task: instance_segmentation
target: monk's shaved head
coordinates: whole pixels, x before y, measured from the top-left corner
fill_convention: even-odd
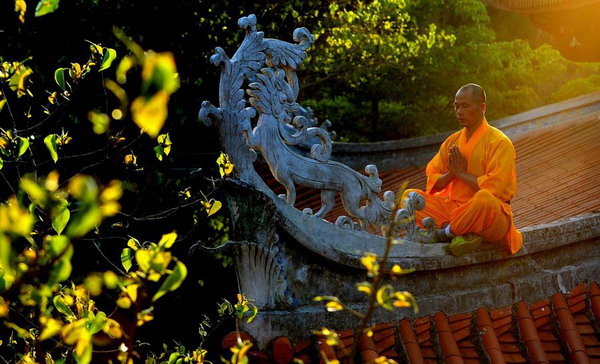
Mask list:
[[[487,99],[485,91],[478,85],[474,83],[470,83],[461,87],[457,92],[457,94],[465,92],[468,92],[472,100],[479,104],[483,103],[487,103]]]

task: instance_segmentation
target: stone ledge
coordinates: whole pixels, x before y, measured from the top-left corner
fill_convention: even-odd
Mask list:
[[[279,222],[294,238],[301,245],[311,251],[335,263],[362,270],[360,259],[365,252],[371,252],[383,256],[386,241],[383,237],[360,231],[349,230],[305,214],[287,205],[281,200],[275,199],[274,203]],[[446,244],[424,244],[407,241],[404,243],[393,246],[390,256],[390,264],[399,264],[404,268],[414,268],[418,270],[434,270],[507,259],[512,257],[507,252],[488,243],[483,249],[460,257],[449,255],[445,250]],[[562,219],[551,223],[533,226],[522,229],[524,244],[522,249],[514,256],[520,256],[552,249],[600,236],[600,212]]]

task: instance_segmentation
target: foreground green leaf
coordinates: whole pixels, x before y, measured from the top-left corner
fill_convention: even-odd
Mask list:
[[[58,68],[55,72],[54,77],[56,82],[61,88],[64,92],[66,89],[66,85],[65,81],[64,72],[65,68]]]
[[[115,50],[111,48],[106,48],[106,51],[103,58],[99,71],[102,71],[110,67],[115,58],[116,58],[117,54]]]
[[[186,266],[182,263],[178,261],[173,271],[167,278],[163,283],[157,292],[154,296],[152,300],[155,301],[161,297],[168,292],[176,290],[181,284],[187,275],[187,270]]]
[[[49,151],[51,156],[52,160],[56,163],[58,159],[58,148],[57,143],[58,135],[56,134],[50,134],[44,138],[44,143]]]
[[[40,0],[37,5],[36,8],[35,12],[35,16],[38,17],[51,13],[57,10],[59,6],[59,0]]]
[[[18,137],[18,149],[17,158],[19,158],[26,152],[29,147],[30,143],[29,142],[26,138],[20,137]]]

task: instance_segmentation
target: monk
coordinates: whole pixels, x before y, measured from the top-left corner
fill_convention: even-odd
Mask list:
[[[415,191],[425,197],[426,202],[424,210],[417,212],[416,217],[419,222],[425,217],[430,216],[436,221],[435,242],[451,242],[449,249],[453,255],[463,255],[476,249],[482,241],[496,242],[512,254],[518,252],[522,245],[522,235],[514,227],[510,201],[515,195],[516,185],[515,151],[511,141],[503,132],[489,125],[485,117],[487,103],[485,91],[478,85],[471,83],[461,87],[456,93],[454,105],[456,117],[462,129],[449,136],[443,143],[438,152],[426,167],[427,183],[425,191],[411,189],[405,192],[404,199],[410,192]]]

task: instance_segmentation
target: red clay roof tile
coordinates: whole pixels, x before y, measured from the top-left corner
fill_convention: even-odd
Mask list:
[[[536,326],[538,329],[547,325],[551,322],[552,319],[551,316],[544,316],[537,319],[534,319],[534,322]]]
[[[366,350],[361,351],[361,353],[362,359],[364,363],[368,363],[373,361],[380,356],[379,355],[375,350],[366,349]]]
[[[504,357],[501,350],[500,343],[493,329],[492,322],[487,310],[483,308],[481,308],[476,311],[476,318],[477,330],[481,338],[484,350],[490,361],[493,364],[505,363]]]
[[[450,327],[452,331],[455,331],[460,330],[464,328],[468,328],[470,326],[471,322],[471,318],[470,315],[468,319],[464,319],[459,321],[455,321],[453,322],[449,320],[450,322]]]
[[[274,363],[269,356],[269,355],[261,351],[257,350],[251,350],[247,352],[247,356],[250,363],[255,364],[272,364]]]
[[[238,332],[232,332],[228,334],[222,339],[221,345],[223,349],[228,349],[233,347],[236,346],[238,339]],[[239,334],[240,340],[245,341],[247,340],[253,343],[254,339],[251,335],[244,331],[240,331]]]
[[[400,337],[403,342],[406,353],[411,363],[420,364],[424,364],[423,355],[421,349],[417,342],[417,339],[411,323],[409,319],[404,319],[400,321]]]
[[[453,315],[448,317],[448,321],[451,323],[451,327],[455,322],[462,321],[460,322],[466,321],[470,321],[472,318],[472,314],[470,313],[462,313],[464,314],[459,314]]]
[[[512,315],[512,312],[510,307],[504,307],[506,308],[494,309],[489,311],[490,316],[492,320],[497,320],[501,318],[505,318]]]
[[[561,335],[564,342],[569,352],[571,360],[576,363],[585,364],[590,362],[585,351],[585,347],[578,332],[572,315],[568,308],[566,301],[563,295],[557,292],[552,298],[552,302]]]
[[[525,302],[521,302],[517,304],[517,312],[519,324],[519,329],[520,335],[526,347],[527,352],[532,364],[548,364],[549,362],[545,354],[544,348],[539,337],[536,327],[530,312]]]
[[[377,348],[372,338],[365,334],[361,334],[359,338],[359,347],[361,351],[364,350],[370,350],[377,351]]]
[[[295,355],[295,351],[289,339],[289,338],[283,336],[277,338],[273,340],[272,345],[272,357],[276,364],[286,364],[292,361]]]
[[[375,343],[377,348],[378,348],[378,351],[384,351],[388,349],[393,347],[395,343],[395,338],[393,334],[392,334]]]
[[[325,364],[326,363],[323,357],[322,358],[323,354],[328,360],[332,360],[337,359],[334,348],[331,345],[327,344],[326,339],[318,336],[317,339],[317,343],[318,351],[320,359],[319,363],[321,364]]]
[[[555,294],[551,299],[534,303],[530,310],[524,301],[513,306],[487,312],[486,308],[480,308],[473,314],[469,313],[448,317],[442,312],[412,320],[406,318],[397,323],[398,337],[394,324],[377,325],[374,336],[361,335],[359,347],[363,363],[369,362],[382,355],[402,363],[406,358],[411,363],[421,364],[442,362],[449,363],[530,363],[537,364],[570,363],[600,363],[600,341],[586,307],[575,310],[576,314],[570,313],[589,298],[593,312],[595,298],[600,300],[600,290],[596,283],[591,283],[587,295],[579,286],[568,295],[570,302],[563,294]],[[288,364],[294,356],[309,364],[314,363],[318,358],[324,363],[319,353],[323,352],[329,360],[338,359],[343,364],[348,364],[347,350],[352,344],[354,330],[345,330],[338,333],[344,345],[336,347],[328,346],[323,337],[313,335],[315,346],[309,341],[297,343],[294,350],[288,339],[283,337],[275,339],[272,344],[270,356],[256,351],[249,352],[250,364]],[[414,326],[421,331],[421,339],[417,335]],[[513,326],[518,333],[518,337],[513,336]],[[476,333],[479,339],[470,341]],[[497,320],[490,318],[493,311]],[[533,318],[536,311],[539,319]],[[472,326],[471,318],[476,318]],[[431,340],[432,332],[436,337]],[[544,325],[537,325],[544,320]]]
[[[533,312],[544,307],[549,306],[549,300],[547,299],[543,300],[542,300],[534,302],[530,304],[530,309],[533,315]]]
[[[468,327],[464,327],[464,328],[459,330],[453,331],[453,335],[455,340],[457,343],[469,337],[471,333],[471,329],[468,325]]]
[[[312,344],[311,340],[303,340],[305,341],[300,341],[295,344],[295,351],[299,353],[307,349],[309,349]]]
[[[586,284],[587,283],[583,282],[582,283],[576,286],[576,287],[569,291],[569,293],[567,297],[569,300],[576,297],[581,296],[585,297],[586,289]]]

